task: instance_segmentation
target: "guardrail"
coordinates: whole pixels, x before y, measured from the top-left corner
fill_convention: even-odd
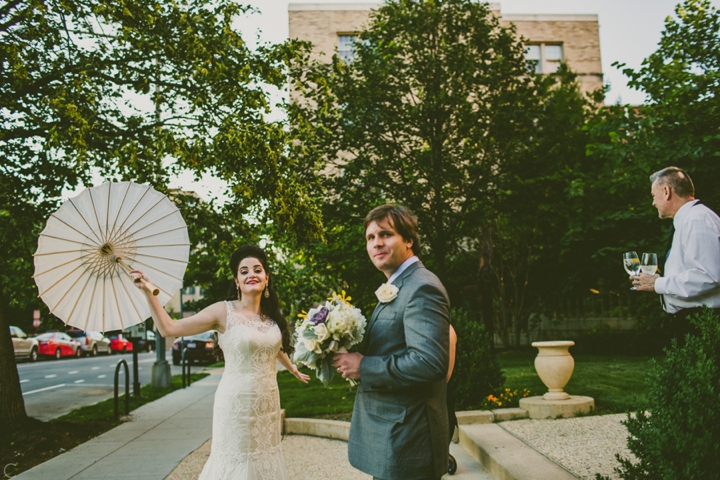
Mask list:
[[[116,421],[119,417],[119,390],[119,373],[121,365],[125,368],[125,415],[128,415],[130,407],[129,370],[126,360],[120,360],[116,366],[114,378],[114,414]]]

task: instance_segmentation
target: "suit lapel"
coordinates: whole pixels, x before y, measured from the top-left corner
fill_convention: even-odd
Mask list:
[[[383,309],[392,304],[395,300],[391,302],[385,303],[379,302],[376,306],[369,322],[367,326],[363,344],[366,344],[367,340],[370,337],[371,331],[375,323],[378,316]],[[414,271],[418,268],[423,267],[422,262],[418,261],[408,267],[393,283],[400,290],[406,278]]]

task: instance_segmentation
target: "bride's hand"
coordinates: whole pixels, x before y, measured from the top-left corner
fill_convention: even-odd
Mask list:
[[[293,368],[291,371],[292,374],[302,382],[307,384],[310,378],[310,376],[303,373],[299,371],[297,366],[293,364]]]
[[[147,290],[146,283],[150,281],[150,280],[142,271],[138,270],[133,270],[129,272],[129,274],[133,280],[133,284],[138,288],[142,290]]]

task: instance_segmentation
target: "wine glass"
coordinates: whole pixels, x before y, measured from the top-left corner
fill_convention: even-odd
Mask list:
[[[642,260],[640,264],[640,272],[650,274],[648,275],[653,275],[657,272],[658,268],[658,263],[657,254],[653,253],[642,253]]]
[[[641,264],[637,254],[635,251],[631,251],[623,253],[623,265],[628,275],[633,276],[638,276]],[[636,286],[632,286],[630,290],[636,290]]]

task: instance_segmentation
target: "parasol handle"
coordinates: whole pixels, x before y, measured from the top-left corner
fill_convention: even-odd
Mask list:
[[[154,296],[158,295],[160,291],[152,282],[145,280],[141,278],[141,280],[149,291],[151,291]],[[128,273],[132,270],[121,258],[115,257],[117,263],[124,267]]]

